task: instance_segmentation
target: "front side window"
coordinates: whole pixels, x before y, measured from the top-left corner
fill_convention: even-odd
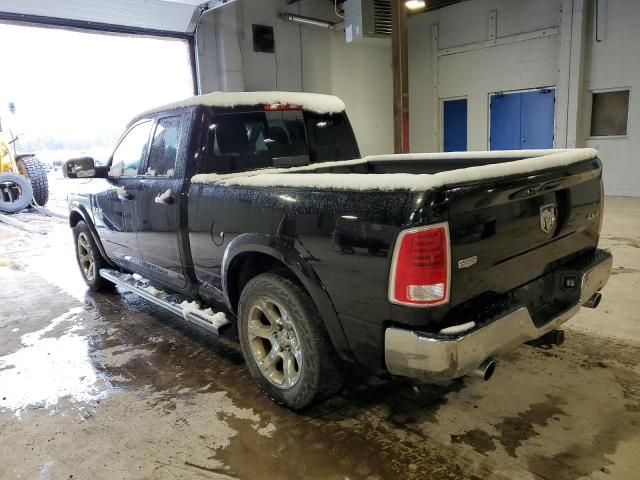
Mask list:
[[[150,131],[153,124],[153,121],[145,121],[136,125],[129,130],[114,151],[109,172],[109,176],[115,177],[126,176],[133,176],[137,175],[141,163],[143,163],[148,149]]]
[[[147,167],[146,175],[153,176],[172,176],[174,172],[180,136],[181,117],[177,116],[160,119],[157,123],[151,145]]]

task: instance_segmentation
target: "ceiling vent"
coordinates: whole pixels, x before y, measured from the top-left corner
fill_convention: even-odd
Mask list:
[[[343,5],[345,17],[345,25],[346,39],[347,43],[358,42],[370,40],[389,40],[391,33],[391,0],[346,0]]]

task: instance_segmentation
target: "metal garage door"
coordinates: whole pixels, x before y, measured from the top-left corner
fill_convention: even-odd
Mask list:
[[[532,91],[495,94],[491,96],[490,105],[490,150],[506,150],[552,148],[554,140],[555,89],[546,88]]]
[[[61,1],[41,0],[0,0],[0,18],[11,19],[20,20],[19,16],[33,16],[51,20],[58,19],[81,22],[90,22],[100,24],[169,32],[184,33],[192,33],[195,26],[195,18],[196,6],[202,3],[202,0],[68,0]]]

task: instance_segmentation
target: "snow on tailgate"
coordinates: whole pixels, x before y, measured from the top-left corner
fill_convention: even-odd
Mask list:
[[[190,97],[184,100],[164,105],[145,112],[142,116],[150,115],[162,111],[191,106],[199,105],[213,107],[230,108],[238,106],[245,106],[280,103],[287,103],[301,106],[305,110],[315,112],[319,114],[339,113],[345,110],[345,104],[341,99],[335,96],[311,93],[287,92],[214,92],[212,93]]]
[[[418,191],[433,189],[449,184],[468,182],[514,175],[531,173],[541,170],[568,165],[597,157],[596,149],[584,148],[583,149],[494,152],[465,152],[449,154],[425,154],[377,156],[348,161],[321,163],[300,167],[266,169],[222,175],[216,174],[201,174],[193,177],[191,182],[201,184],[214,183],[229,186],[266,187],[292,187],[341,190]],[[432,174],[412,174],[404,173],[382,174],[331,173],[304,173],[328,167],[357,165],[398,159],[403,160],[441,160],[453,158],[487,158],[506,159],[524,154],[532,156],[529,158],[500,163],[464,168]]]

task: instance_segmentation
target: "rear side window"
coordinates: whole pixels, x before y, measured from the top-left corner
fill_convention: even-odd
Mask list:
[[[151,145],[147,167],[146,175],[153,176],[173,176],[178,150],[180,135],[181,117],[175,116],[160,119],[157,123]]]
[[[149,120],[139,123],[131,128],[126,134],[114,151],[109,172],[109,176],[115,177],[124,176],[134,176],[138,174],[139,167],[144,162],[148,149],[150,133],[153,122]]]

